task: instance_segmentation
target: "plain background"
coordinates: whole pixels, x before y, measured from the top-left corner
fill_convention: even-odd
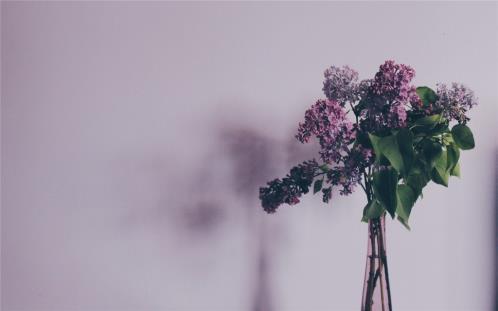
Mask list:
[[[413,210],[411,233],[395,221],[388,221],[387,233],[393,301],[396,310],[493,310],[494,295],[494,241],[495,156],[497,148],[498,24],[497,3],[248,3],[2,2],[1,24],[2,176],[1,268],[2,310],[253,310],[254,292],[264,291],[274,310],[357,310],[360,304],[366,249],[366,226],[360,221],[364,198],[360,191],[349,197],[335,196],[329,207],[310,195],[297,208],[282,208],[273,216],[264,215],[257,202],[257,187],[270,178],[281,176],[294,162],[306,159],[309,153],[291,139],[306,108],[322,95],[323,70],[331,65],[349,65],[359,71],[362,78],[370,78],[387,58],[413,66],[417,72],[415,84],[434,86],[436,82],[462,82],[474,89],[481,102],[470,114],[478,148],[462,154],[462,179],[452,178],[448,189],[432,184]],[[262,272],[264,288],[255,280],[259,245],[266,245],[266,270]]]

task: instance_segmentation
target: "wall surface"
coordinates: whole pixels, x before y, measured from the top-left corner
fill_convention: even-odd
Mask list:
[[[451,179],[449,189],[432,184],[413,211],[411,233],[395,221],[388,221],[388,251],[395,310],[493,310],[494,295],[494,208],[498,91],[498,16],[496,3],[264,3],[2,2],[1,24],[2,178],[1,266],[2,310],[230,310],[358,310],[360,302],[366,251],[366,227],[360,220],[364,199],[360,191],[349,197],[335,196],[329,207],[319,203],[319,198],[307,197],[299,207],[280,209],[276,215],[265,216],[258,205],[257,188],[268,179],[282,175],[295,162],[311,157],[310,146],[303,147],[292,140],[297,124],[308,106],[321,97],[322,71],[329,66],[347,64],[359,71],[362,78],[371,77],[386,58],[412,65],[417,71],[415,84],[434,86],[436,82],[461,81],[475,90],[481,102],[471,114],[477,149],[462,154],[462,179]]]

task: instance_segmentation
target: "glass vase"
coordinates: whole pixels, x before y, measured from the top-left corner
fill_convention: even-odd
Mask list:
[[[385,214],[381,217],[369,220],[368,225],[368,235],[367,254],[364,281],[361,310],[364,311],[392,311],[391,294],[390,289],[388,269],[386,254],[385,225]]]

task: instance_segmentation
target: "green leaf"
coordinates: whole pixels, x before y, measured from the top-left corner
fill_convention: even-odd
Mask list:
[[[433,170],[432,179],[432,181],[443,186],[448,187],[450,174],[449,173],[449,172],[440,173],[439,171],[435,170]]]
[[[376,136],[369,133],[368,135],[374,151],[376,158],[376,162],[379,163],[382,155],[381,151],[379,147],[379,143],[381,139],[381,137]]]
[[[450,175],[453,176],[459,177],[461,176],[460,173],[460,165],[461,164],[457,163],[450,172]]]
[[[387,167],[389,168],[378,171],[373,174],[373,186],[374,194],[377,199],[389,213],[394,219],[394,216],[397,204],[397,193],[398,173],[393,167]]]
[[[410,130],[405,128],[400,130],[396,135],[398,147],[401,154],[404,166],[403,174],[406,176],[410,170],[412,165],[414,156],[413,143],[413,135]]]
[[[410,216],[411,210],[416,200],[416,197],[414,191],[408,185],[400,184],[402,185],[398,185],[397,191],[398,199],[398,203],[399,203],[397,207],[396,212],[399,216],[406,220],[408,220],[409,216]]]
[[[442,151],[439,156],[435,161],[435,168],[438,172],[443,173],[447,171],[447,150],[442,150]]]
[[[428,135],[431,136],[436,136],[444,133],[448,133],[449,132],[448,127],[448,123],[445,119],[444,122],[445,123],[439,123],[432,129],[427,132]]]
[[[384,166],[391,166],[391,164],[387,158],[383,155],[382,154],[380,160],[379,165]]]
[[[413,134],[407,129],[401,129],[395,134],[383,137],[379,137],[371,134],[368,135],[376,156],[376,163],[383,163],[383,160],[387,159],[389,165],[393,166],[397,171],[406,176],[412,164],[414,156],[413,143]]]
[[[470,128],[463,124],[456,124],[451,130],[452,135],[455,142],[462,150],[469,150],[474,148],[475,146],[474,138]]]
[[[363,211],[363,215],[362,220],[364,222],[368,222],[368,220],[380,217],[384,212],[385,210],[380,203],[376,200],[371,200],[365,207]]]
[[[397,194],[397,204],[396,213],[398,216],[398,221],[399,219],[406,228],[411,229],[408,225],[408,220],[413,206],[415,202],[417,197],[411,187],[404,185],[398,185]]]
[[[414,124],[414,127],[423,127],[429,129],[433,129],[441,120],[442,119],[440,115],[438,114],[434,114],[436,115],[432,115],[421,118],[416,120]]]
[[[422,146],[422,150],[425,160],[425,161],[428,165],[428,170],[430,173],[430,170],[434,167],[435,161],[438,157],[439,158],[442,152],[442,146],[438,143],[434,141],[430,140],[424,140]]]
[[[425,86],[420,86],[422,87],[417,87],[416,92],[422,101],[425,107],[426,106],[436,102],[438,98],[436,92],[434,91],[430,88]]]
[[[378,143],[378,147],[382,155],[386,157],[394,168],[399,172],[405,172],[404,162],[398,144],[396,135],[389,135],[391,136],[382,137]]]
[[[398,215],[397,219],[406,229],[410,231],[411,229],[407,221],[406,221],[400,217]]]
[[[436,168],[434,168],[431,175],[432,179],[432,181],[443,186],[448,187],[448,183],[449,177],[450,176],[449,172],[445,172],[441,174]]]
[[[417,197],[422,194],[422,189],[426,186],[430,179],[427,175],[424,169],[419,166],[415,166],[417,167],[413,167],[405,181],[408,186],[414,191],[415,197]]]
[[[440,184],[446,187],[448,187],[449,172],[447,169],[447,150],[443,150],[440,155],[436,160],[435,162],[435,166],[432,172],[432,180],[436,183]]]
[[[323,179],[318,179],[320,180],[316,180],[314,184],[313,190],[313,194],[315,194],[321,190],[322,189]]]
[[[447,166],[446,170],[451,172],[458,162],[459,161],[460,153],[459,149],[455,144],[451,143],[451,144],[447,146]]]

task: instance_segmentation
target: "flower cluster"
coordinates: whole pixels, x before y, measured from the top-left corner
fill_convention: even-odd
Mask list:
[[[312,135],[317,138],[321,147],[320,154],[323,161],[327,163],[335,163],[341,161],[345,153],[349,152],[348,146],[355,140],[355,133],[352,123],[347,117],[345,109],[335,100],[318,100],[305,114],[305,119],[304,123],[300,123],[296,137],[301,143],[307,143]]]
[[[376,95],[384,97],[387,100],[392,103],[399,103],[404,104],[418,99],[415,87],[410,84],[415,75],[415,70],[409,66],[402,64],[396,64],[393,60],[389,60],[380,66],[379,70],[376,74],[372,86],[372,93]]]
[[[415,86],[411,85],[411,81],[415,75],[415,70],[408,66],[401,64],[395,64],[393,60],[388,60],[380,67],[373,80],[369,80],[362,82],[363,96],[364,101],[369,103],[361,113],[362,118],[361,122],[362,128],[366,131],[373,132],[385,129],[401,128],[406,125],[407,111],[407,106],[419,105],[420,100],[416,92]]]
[[[318,163],[314,160],[306,161],[291,169],[290,173],[281,180],[277,179],[269,182],[267,187],[260,188],[259,197],[262,203],[262,207],[266,212],[271,213],[275,212],[279,205],[285,203],[291,205],[299,203],[299,197],[303,194],[307,193],[319,168]]]
[[[358,73],[354,70],[347,66],[341,68],[333,66],[325,70],[324,74],[325,80],[323,86],[323,90],[327,98],[332,101],[337,101],[343,107],[347,102],[352,103],[358,100],[359,96]]]
[[[377,163],[372,149],[374,144],[371,134],[381,140],[388,136],[397,138],[399,133],[405,133],[410,137],[413,126],[420,118],[441,114],[447,124],[439,124],[438,130],[423,130],[423,125],[418,125],[416,134],[430,135],[442,130],[449,133],[447,121],[455,120],[463,125],[470,119],[465,115],[477,102],[473,92],[464,86],[454,83],[450,87],[439,83],[436,92],[427,87],[416,88],[412,83],[416,71],[409,66],[389,60],[380,66],[373,79],[358,81],[358,73],[349,67],[331,67],[325,70],[323,88],[326,99],[319,99],[305,112],[304,121],[300,123],[295,137],[302,143],[308,143],[312,137],[316,138],[320,146],[319,154],[323,164],[318,164],[315,160],[304,162],[293,168],[285,178],[272,180],[267,186],[260,189],[260,197],[264,210],[271,214],[283,203],[293,205],[299,202],[299,197],[308,192],[315,179],[314,192],[322,191],[324,203],[332,198],[332,189],[337,187],[341,195],[350,195],[358,184],[362,186],[370,200],[374,194],[372,193],[373,171],[379,171],[381,166],[389,166],[392,159],[403,155],[393,154],[399,143],[389,147],[387,155],[381,152]],[[408,163],[416,155],[410,153],[414,146],[408,147],[403,152],[410,154]],[[474,142],[464,141],[464,147],[469,148]],[[353,113],[355,122],[351,121],[348,117],[349,112]],[[438,142],[434,137],[427,137],[426,141]],[[433,176],[423,176],[422,181]],[[397,171],[403,169],[396,166]]]
[[[342,164],[331,168],[327,173],[327,178],[329,183],[334,186],[340,186],[339,194],[343,195],[351,194],[356,186],[362,180],[362,174],[366,168],[373,163],[374,159],[373,151],[360,145],[357,145],[351,149],[349,153],[345,157]]]
[[[477,104],[477,98],[475,97],[474,92],[462,84],[452,83],[451,88],[444,84],[437,84],[437,93],[438,99],[434,105],[434,111],[441,114],[449,120],[454,120],[464,124],[470,119],[466,115],[467,111]]]

